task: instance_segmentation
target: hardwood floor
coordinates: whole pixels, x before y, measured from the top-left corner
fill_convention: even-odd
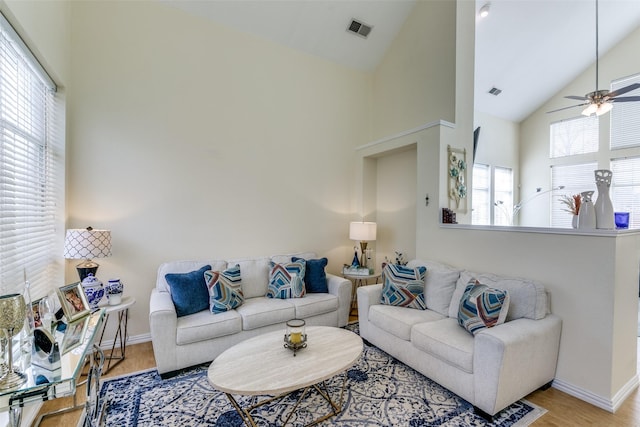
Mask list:
[[[545,391],[536,391],[525,398],[549,411],[532,425],[536,427],[573,427],[596,426],[600,427],[615,426],[627,427],[640,426],[640,394],[637,390],[627,399],[616,413],[612,414],[555,389],[551,388]],[[102,378],[107,378],[150,368],[155,366],[151,342],[127,346],[127,358]],[[41,424],[42,427],[76,426],[82,411],[79,410],[71,413],[45,418]],[[42,406],[41,413],[72,405],[72,398],[66,398],[47,402]],[[85,391],[84,385],[77,390],[78,402],[82,402]]]

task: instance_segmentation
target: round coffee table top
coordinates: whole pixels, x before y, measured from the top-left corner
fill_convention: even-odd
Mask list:
[[[244,341],[226,350],[213,361],[208,370],[208,381],[217,389],[229,394],[252,395],[279,395],[310,386],[330,378],[346,370],[356,362],[363,350],[363,340],[355,333],[336,327],[310,326],[306,328],[307,340],[307,347],[297,351],[295,358],[292,350],[284,348],[284,330],[264,334]]]

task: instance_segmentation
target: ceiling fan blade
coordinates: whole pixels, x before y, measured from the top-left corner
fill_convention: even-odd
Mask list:
[[[582,103],[584,104],[579,104],[571,106],[565,107],[550,111],[546,112],[547,114],[552,113],[553,113],[564,110],[577,107],[588,105],[590,103]]]
[[[565,96],[564,98],[570,99],[577,100],[585,101],[589,99],[583,96]]]
[[[608,101],[615,102],[633,102],[640,101],[640,96],[631,96],[627,97],[619,97],[611,99]]]
[[[640,88],[640,83],[635,83],[628,86],[619,89],[615,91],[611,92],[607,95],[610,98],[612,98],[625,93],[629,92],[638,88]]]

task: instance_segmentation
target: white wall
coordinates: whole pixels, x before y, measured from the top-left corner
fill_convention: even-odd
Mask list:
[[[567,95],[582,95],[594,90],[595,63],[571,83],[561,90],[539,109],[521,123],[521,143],[520,154],[522,195],[533,194],[536,187],[550,188],[549,127],[551,123],[565,119],[579,116],[582,110],[580,107],[550,114],[545,112],[578,103],[562,98]],[[600,89],[610,89],[610,81],[640,73],[640,57],[637,53],[640,45],[640,27],[599,59],[599,73]],[[609,148],[609,125],[610,113],[600,117],[600,152],[582,156],[581,160],[598,162],[599,168],[609,169],[609,160],[612,154]],[[521,224],[535,226],[549,226],[549,208],[547,199],[541,197],[528,209],[521,211]],[[616,151],[615,156],[640,156],[640,148]],[[572,159],[558,159],[559,162],[575,161]]]
[[[197,18],[153,2],[73,2],[72,7],[72,94],[69,104],[70,149],[68,191],[69,227],[103,227],[112,230],[113,256],[100,261],[99,278],[121,277],[127,293],[135,296],[138,304],[131,310],[130,335],[148,334],[148,302],[159,264],[168,260],[243,257],[308,250],[330,257],[329,271],[337,272],[349,258],[348,222],[357,218],[353,200],[353,148],[369,139],[371,76],[345,68]],[[72,280],[75,275],[70,262],[67,277]]]

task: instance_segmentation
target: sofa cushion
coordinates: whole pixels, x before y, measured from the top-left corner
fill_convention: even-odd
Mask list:
[[[186,273],[191,271],[200,269],[203,265],[210,265],[213,270],[221,271],[227,267],[227,262],[223,260],[186,260],[182,261],[173,261],[164,263],[159,266],[156,278],[156,287],[158,291],[171,292],[165,276],[169,273]]]
[[[371,323],[385,331],[401,339],[408,341],[411,339],[411,328],[415,325],[420,323],[441,320],[443,316],[433,311],[427,310],[410,310],[403,307],[375,304],[370,307],[368,315],[368,319]]]
[[[234,310],[214,315],[207,310],[205,310],[194,314],[178,318],[177,322],[176,343],[181,345],[208,340],[238,333],[242,331],[242,320],[240,315]]]
[[[228,265],[240,265],[242,280],[242,289],[245,299],[264,296],[267,290],[269,275],[269,258],[265,257],[261,257],[259,258],[245,258],[228,260]]]
[[[210,270],[212,266],[206,265],[197,270],[186,273],[169,273],[165,275],[166,280],[169,285],[172,300],[176,309],[177,317],[181,317],[207,309],[209,306],[209,295],[204,276],[205,271]]]
[[[283,323],[291,319],[295,318],[295,307],[286,300],[280,299],[272,299],[263,296],[244,300],[246,301],[235,310],[242,318],[242,330],[250,330],[274,324]]]
[[[325,269],[328,262],[328,258],[314,259],[306,259],[293,256],[290,261],[304,260],[306,263],[304,280],[306,292],[309,293],[327,293],[328,291],[327,281]]]
[[[381,297],[381,304],[391,305],[424,310],[426,307],[424,296],[424,280],[426,269],[423,265],[415,268],[409,268],[404,266],[393,264],[387,264],[383,271],[383,287]]]
[[[297,253],[272,255],[270,258],[270,261],[277,264],[280,263],[286,263],[291,261],[293,256],[294,257],[305,259],[312,259],[317,258],[316,253],[312,252],[299,252]]]
[[[414,326],[411,332],[411,342],[417,348],[447,363],[469,373],[473,373],[473,363],[474,337],[458,325],[456,319],[447,318],[438,321],[421,323]]]
[[[546,292],[544,288],[540,283],[531,280],[484,273],[475,273],[467,271],[463,271],[460,275],[456,287],[449,309],[449,317],[457,319],[459,303],[469,281],[475,278],[481,283],[493,288],[507,291],[510,297],[509,310],[507,316],[506,321],[514,320],[520,318],[526,318],[537,320],[544,318],[548,313]]]
[[[294,298],[286,300],[295,307],[295,318],[302,319],[309,318],[314,316],[332,312],[338,310],[339,306],[339,301],[337,296],[326,293],[314,293],[310,294],[306,294],[304,298]]]
[[[283,299],[292,298],[302,298],[305,294],[304,277],[306,264],[303,259],[298,261],[279,264],[271,262],[271,268],[269,278],[269,283],[266,296],[270,298],[279,298]]]
[[[461,270],[435,261],[427,260],[412,260],[407,263],[407,267],[414,268],[418,266],[424,266],[428,269],[425,278],[425,291],[424,295],[427,308],[435,311],[445,316],[448,316],[449,307]]]
[[[211,312],[215,314],[225,312],[236,308],[243,303],[244,299],[241,287],[241,273],[240,266],[237,265],[222,271],[217,271],[209,270],[204,273],[205,280],[209,293],[209,307]]]
[[[477,280],[471,280],[467,286],[459,305],[458,323],[474,336],[478,331],[495,326],[504,322],[506,318],[509,306],[509,296],[506,291],[498,290],[479,283]]]

